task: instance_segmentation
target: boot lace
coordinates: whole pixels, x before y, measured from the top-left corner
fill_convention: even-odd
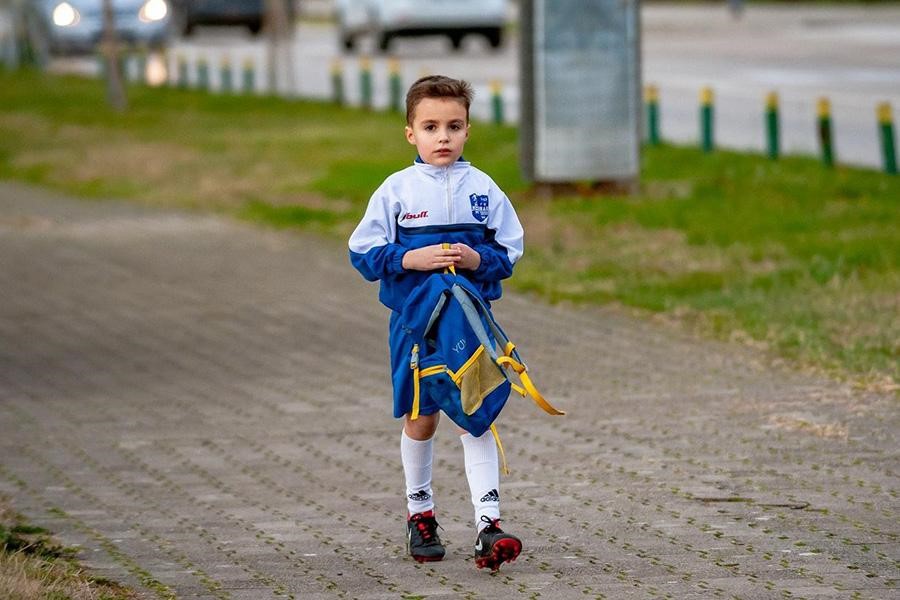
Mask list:
[[[487,526],[483,529],[489,532],[502,531],[499,526],[501,519],[492,519],[486,516],[487,515],[483,515],[479,518],[482,522],[487,523]]]
[[[421,513],[418,513],[409,518],[414,524],[421,537],[424,542],[428,542],[435,537],[437,528],[440,527],[435,518],[422,515]]]

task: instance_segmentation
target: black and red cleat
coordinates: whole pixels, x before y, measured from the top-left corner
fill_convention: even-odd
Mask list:
[[[407,551],[418,563],[440,561],[445,557],[445,549],[437,533],[438,524],[432,510],[422,513],[417,513],[408,517],[407,524]]]
[[[479,532],[475,545],[475,563],[478,568],[490,568],[492,572],[496,572],[504,562],[513,562],[520,555],[522,548],[522,543],[518,538],[501,530],[499,526],[499,519],[492,520],[482,515],[482,520],[489,524]]]

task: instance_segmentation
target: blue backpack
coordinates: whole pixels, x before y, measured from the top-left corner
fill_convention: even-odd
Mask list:
[[[458,425],[474,436],[480,436],[488,430],[494,435],[506,472],[506,462],[494,422],[504,406],[512,390],[524,396],[530,395],[537,405],[550,415],[566,414],[548,403],[533,385],[518,351],[497,323],[491,312],[475,287],[463,277],[445,273],[431,275],[410,294],[403,305],[400,318],[403,330],[413,341],[409,367],[413,372],[413,403],[410,419],[417,419],[421,398],[429,398]],[[510,379],[513,373],[518,376],[519,384]]]

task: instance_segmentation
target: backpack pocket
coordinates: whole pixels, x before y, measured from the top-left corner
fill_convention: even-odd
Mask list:
[[[506,377],[486,351],[483,345],[479,345],[475,352],[452,376],[454,382],[460,390],[460,403],[464,414],[472,415],[481,407],[485,399],[501,385],[507,381]]]
[[[459,426],[478,437],[489,429],[506,402],[510,391],[510,385],[507,377],[480,344],[463,364],[455,371],[448,367],[441,352],[433,352],[419,361],[415,356],[412,363],[415,393],[412,418],[416,418],[420,397],[427,398]]]

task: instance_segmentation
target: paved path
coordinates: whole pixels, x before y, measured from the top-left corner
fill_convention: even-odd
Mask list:
[[[493,576],[476,570],[469,555],[472,533],[460,444],[446,422],[438,432],[436,492],[449,555],[444,562],[420,566],[404,557],[398,424],[390,418],[385,354],[387,313],[376,304],[374,291],[349,268],[342,243],[259,229],[210,217],[157,212],[112,203],[78,202],[20,185],[0,183],[0,490],[20,510],[82,548],[85,561],[99,572],[137,587],[148,598],[584,598],[898,598],[900,537],[897,469],[900,413],[894,397],[858,393],[827,381],[771,369],[746,349],[692,340],[606,310],[552,309],[511,293],[497,305],[498,314],[523,349],[544,392],[571,415],[551,419],[524,401],[513,400],[500,425],[514,474],[503,481],[503,510],[509,527],[525,539],[525,555]]]

